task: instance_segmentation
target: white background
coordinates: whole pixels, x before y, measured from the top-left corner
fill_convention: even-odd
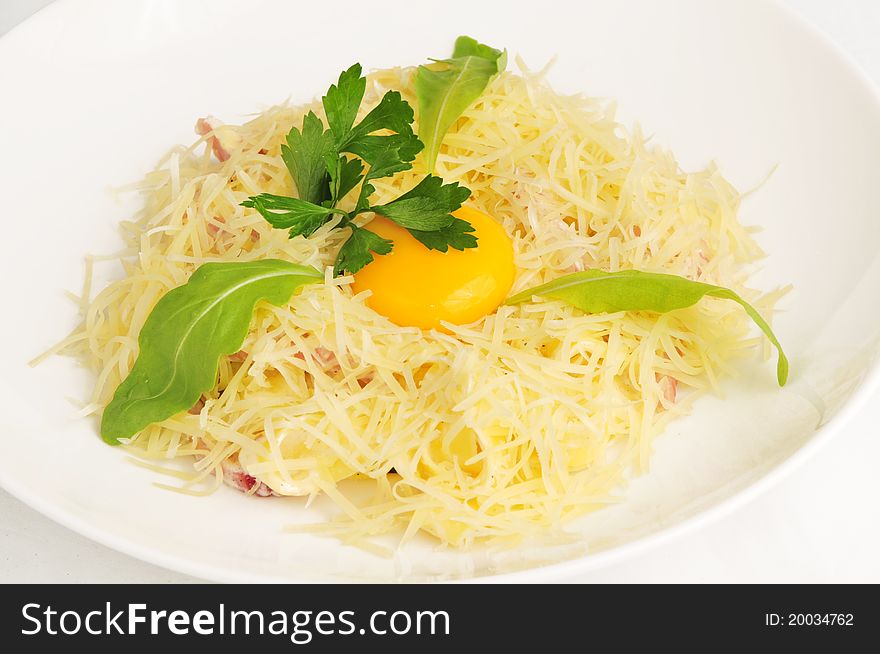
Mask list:
[[[868,401],[864,410],[815,456],[770,491],[721,520],[619,564],[560,581],[593,582],[880,582],[880,427],[880,392]],[[54,523],[0,490],[0,582],[187,582],[195,579],[147,564],[94,543]],[[786,0],[788,4],[836,42],[880,85],[880,4],[870,0]],[[0,35],[46,4],[48,0],[1,0],[0,5]]]

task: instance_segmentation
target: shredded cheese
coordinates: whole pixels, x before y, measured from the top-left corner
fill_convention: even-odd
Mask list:
[[[488,540],[507,544],[539,531],[558,530],[566,520],[613,502],[630,473],[646,470],[654,437],[701,391],[710,390],[759,344],[744,313],[735,304],[709,299],[691,308],[660,316],[640,313],[586,315],[560,302],[546,301],[501,308],[472,325],[448,326],[450,334],[398,327],[366,307],[363,296],[350,293],[350,277],[332,278],[329,268],[346,233],[327,225],[307,240],[270,227],[255,211],[239,206],[250,194],[294,192],[279,151],[283,138],[311,107],[273,106],[242,126],[205,127],[194,146],[177,148],[139,185],[147,204],[140,218],[122,225],[130,254],[119,257],[125,274],[90,300],[90,281],[83,286],[84,322],[64,348],[88,361],[97,375],[92,403],[104,407],[136,358],[138,333],[157,300],[205,262],[277,257],[327,270],[325,283],[307,287],[283,307],[259,305],[241,353],[221,362],[217,387],[194,410],[149,427],[131,440],[128,449],[153,467],[166,458],[194,462],[190,475],[173,472],[191,494],[213,489],[222,477],[224,462],[236,462],[279,495],[329,496],[339,506],[339,516],[310,529],[361,544],[372,535],[396,531],[405,541],[424,531],[455,547]],[[616,122],[612,105],[592,99],[559,95],[520,62],[521,74],[502,73],[448,133],[437,163],[437,175],[473,189],[471,203],[501,222],[514,241],[518,274],[513,293],[583,268],[629,268],[672,273],[731,287],[767,312],[774,298],[745,289],[745,265],[763,254],[736,216],[740,196],[713,165],[695,173],[682,172],[673,155]],[[370,75],[366,109],[388,89],[398,89],[413,106],[412,69],[389,69]],[[415,170],[375,182],[379,203],[414,185],[423,172],[417,159]],[[376,491],[350,498],[337,483],[352,477]],[[225,161],[211,157],[215,137],[223,142]],[[92,257],[89,270],[103,261]]]

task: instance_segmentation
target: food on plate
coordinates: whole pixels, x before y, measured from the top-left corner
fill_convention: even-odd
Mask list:
[[[63,345],[97,372],[92,410],[102,412],[101,436],[180,479],[177,491],[207,494],[224,483],[255,496],[330,497],[339,511],[317,516],[311,530],[358,543],[380,534],[399,534],[402,542],[424,532],[453,547],[561,532],[567,520],[615,501],[630,474],[646,470],[654,438],[700,394],[714,389],[765,341],[778,350],[777,382],[785,384],[789,364],[766,319],[781,291],[762,294],[745,286],[749,264],[764,254],[737,217],[740,196],[715,167],[684,173],[671,154],[615,121],[610,103],[553,92],[540,72],[507,70],[507,53],[461,36],[450,59],[365,74],[357,63],[341,73],[318,103],[271,107],[241,126],[208,117],[197,121],[198,142],[174,149],[140,186],[147,202],[137,221],[122,225],[130,253],[120,257],[123,273],[87,302],[82,325]],[[172,461],[188,463],[189,473],[163,466]]]
[[[463,206],[452,214],[472,225],[477,247],[444,251],[427,248],[400,225],[380,215],[370,222],[370,230],[394,243],[393,256],[381,257],[354,274],[351,288],[354,293],[369,292],[366,304],[398,325],[442,329],[445,322],[461,325],[471,323],[494,311],[504,302],[515,278],[514,249],[510,238],[502,226],[490,216],[472,207]]]

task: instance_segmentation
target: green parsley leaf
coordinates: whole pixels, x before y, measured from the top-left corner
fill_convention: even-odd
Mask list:
[[[331,132],[326,132],[320,118],[310,111],[304,118],[302,129],[292,128],[287,136],[287,144],[281,146],[282,157],[292,177],[300,199],[317,204],[329,199],[328,176],[325,163],[325,155],[333,151]]]
[[[289,228],[291,238],[298,235],[310,236],[335,212],[331,209],[299,199],[263,193],[257,196],[253,196],[240,204],[244,206],[256,209],[274,228]]]
[[[369,159],[363,157],[372,165],[365,176],[354,211],[356,213],[369,210],[369,197],[375,192],[375,188],[370,182],[375,179],[386,177],[408,170],[412,167],[411,163],[401,158],[400,147],[408,147],[404,142],[395,140],[389,137],[376,137],[377,141],[373,142],[373,149],[368,153]]]
[[[476,247],[477,241],[470,224],[451,215],[470,196],[470,191],[456,183],[444,185],[439,177],[428,176],[408,192],[381,206],[370,206],[370,197],[376,192],[372,181],[411,169],[413,161],[424,146],[412,129],[414,111],[398,91],[387,91],[381,100],[360,122],[356,122],[367,85],[359,63],[342,72],[322,98],[328,128],[313,111],[307,114],[300,129],[292,128],[282,149],[282,157],[296,186],[299,199],[263,193],[249,198],[241,205],[256,209],[272,226],[289,229],[291,236],[310,236],[335,214],[343,216],[337,227],[350,227],[351,234],[338,253],[334,273],[355,272],[373,260],[373,255],[389,253],[393,243],[351,222],[358,214],[368,211],[380,213],[408,229],[426,247],[443,251]],[[341,209],[338,204],[361,184],[353,209]],[[460,56],[483,56],[482,50],[476,54],[465,53]],[[457,42],[456,51],[464,47]]]
[[[345,138],[337,143],[338,150],[348,152],[350,147],[368,135],[380,130],[389,130],[405,137],[415,138],[412,128],[414,117],[413,109],[401,96],[398,91],[387,91],[379,104],[370,111],[359,124],[353,127]]]
[[[349,224],[352,233],[349,238],[343,245],[339,251],[334,266],[334,275],[338,276],[346,272],[350,274],[355,273],[374,260],[373,253],[381,255],[390,253],[393,247],[393,242],[383,238],[371,231],[353,224]]]
[[[337,84],[331,86],[322,101],[329,127],[338,150],[350,133],[365,93],[367,79],[361,76],[362,70],[360,63],[356,63],[347,70],[340,74]]]
[[[389,134],[391,135],[370,135],[362,137],[348,146],[346,151],[356,155],[374,167],[378,158],[385,158],[390,151],[396,152],[397,162],[410,164],[424,147],[422,143],[414,135]],[[413,166],[408,165],[400,170],[407,170]],[[379,177],[388,175],[377,175],[373,178]]]
[[[450,213],[460,208],[462,204],[470,195],[470,190],[456,183],[444,184],[441,178],[434,176],[426,176],[418,185],[398,198],[384,205],[372,206],[370,210],[386,217],[406,228],[423,231],[433,231],[442,229],[450,225],[455,219]]]
[[[332,206],[336,206],[338,202],[360,183],[364,167],[361,161],[357,159],[349,159],[343,155],[336,155],[332,153],[325,156],[326,167],[330,177],[330,189]]]
[[[409,229],[415,229],[425,231],[439,230],[449,225],[454,220],[446,206],[430,197],[411,197],[413,198],[395,200],[385,205],[371,207],[374,211]]]
[[[472,234],[475,230],[469,222],[461,219],[455,218],[450,224],[438,230],[432,231],[425,231],[410,229],[409,233],[427,248],[446,252],[449,247],[460,250],[477,247],[477,237]]]
[[[322,101],[335,144],[336,150],[357,155],[369,163],[376,152],[390,148],[388,141],[400,150],[401,161],[412,161],[423,146],[413,132],[412,127],[414,112],[398,91],[388,91],[377,106],[372,109],[356,126],[354,122],[365,92],[366,78],[361,76],[361,64],[355,64],[340,75],[337,84],[331,86]],[[373,133],[382,130],[392,131],[396,134],[378,136]]]

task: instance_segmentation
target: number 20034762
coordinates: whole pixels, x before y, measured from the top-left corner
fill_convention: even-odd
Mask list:
[[[835,626],[840,627],[853,626],[854,622],[854,618],[853,613],[765,613],[765,625],[770,627],[779,626]]]

